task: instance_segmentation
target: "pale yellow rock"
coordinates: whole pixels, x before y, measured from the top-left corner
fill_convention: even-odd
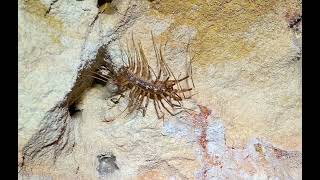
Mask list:
[[[47,17],[43,17],[50,3],[20,1],[18,33],[19,51],[19,162],[22,161],[24,146],[39,129],[40,124],[47,112],[65,98],[74,85],[80,67],[95,56],[98,47],[104,43],[108,44],[108,53],[117,67],[122,65],[118,41],[111,40],[119,38],[123,45],[132,32],[136,40],[141,42],[152,67],[155,61],[150,32],[154,33],[156,44],[167,43],[165,54],[168,64],[176,75],[185,71],[185,59],[194,55],[193,74],[197,94],[185,104],[195,107],[202,104],[212,113],[206,118],[196,123],[194,117],[184,114],[173,117],[166,113],[165,123],[157,118],[151,102],[145,117],[138,111],[128,116],[121,114],[128,102],[128,98],[122,98],[118,104],[113,104],[108,97],[110,93],[106,87],[98,85],[89,88],[84,92],[77,106],[81,111],[69,118],[70,140],[74,145],[69,152],[60,154],[53,165],[26,165],[23,177],[28,175],[51,177],[58,179],[171,179],[234,178],[243,179],[286,178],[301,179],[302,124],[301,107],[301,35],[289,27],[290,21],[301,14],[301,2],[292,0],[280,1],[205,1],[187,0],[175,1],[171,0],[163,1],[114,0],[112,5],[118,12],[100,14],[94,19],[99,10],[93,1],[56,1]],[[106,153],[111,153],[116,157],[115,164],[120,168],[104,177],[96,170],[100,163],[97,156]],[[186,45],[190,41],[191,52],[186,52]]]

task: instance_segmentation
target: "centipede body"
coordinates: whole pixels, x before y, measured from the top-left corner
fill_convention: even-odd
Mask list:
[[[144,117],[147,109],[150,100],[152,100],[158,119],[164,119],[164,110],[173,116],[181,112],[186,110],[182,103],[183,100],[192,97],[188,97],[184,94],[193,90],[193,88],[183,88],[179,83],[191,79],[193,85],[191,60],[190,60],[185,77],[181,78],[176,78],[172,71],[166,62],[163,55],[163,49],[160,45],[159,49],[154,40],[153,34],[151,33],[157,68],[157,72],[149,65],[148,60],[143,50],[141,42],[136,43],[132,34],[130,46],[128,42],[125,49],[120,47],[123,65],[116,71],[111,68],[103,65],[98,72],[93,75],[94,78],[102,80],[106,82],[111,81],[119,88],[115,95],[119,95],[118,101],[122,97],[124,93],[128,92],[129,101],[127,106],[124,111],[127,109],[129,114],[136,110],[141,110]]]

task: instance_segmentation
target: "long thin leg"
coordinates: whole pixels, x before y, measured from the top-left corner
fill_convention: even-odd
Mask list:
[[[177,82],[180,82],[190,77],[189,76],[188,74],[187,76],[186,76],[183,78],[177,80]]]
[[[133,111],[137,109],[140,109],[142,103],[143,103],[145,96],[145,92],[141,92],[143,93],[141,94],[139,99],[135,102],[133,106],[135,107],[131,110]]]
[[[120,98],[125,96],[122,94],[120,94],[118,98],[115,100],[112,98],[111,99],[112,102],[116,104],[118,104],[120,99],[122,99]]]
[[[137,92],[136,90],[130,99],[130,106],[128,105],[129,106],[128,111],[129,109],[129,113],[131,113],[135,110],[137,102],[139,101],[140,97],[139,97],[142,91],[141,89],[137,88]]]
[[[182,89],[182,88],[179,82],[173,73],[170,67],[168,66],[163,57],[161,47],[160,50],[160,59],[164,67],[168,73],[169,77],[172,76],[174,79],[177,85],[179,90]],[[184,93],[182,93],[184,97],[185,97]]]
[[[177,112],[175,113],[170,111],[164,104],[161,99],[159,100],[162,106],[170,115],[174,116],[182,112],[182,111]]]
[[[138,44],[139,50],[139,51],[141,58],[142,69],[141,72],[141,77],[145,79],[148,79],[150,75],[149,65],[148,64],[147,59],[144,53],[141,43]]]
[[[129,46],[127,38],[126,39],[126,50],[124,50],[125,55],[127,56],[128,60],[129,67],[133,67],[131,66],[133,65],[131,60],[132,58],[131,53],[129,49]]]
[[[189,96],[184,99],[190,99],[194,96],[198,94],[198,92],[193,94],[192,94]]]
[[[180,93],[187,92],[192,90],[192,88],[188,88],[190,89],[183,89],[174,91],[177,93]]]
[[[159,52],[160,62],[160,68],[163,69],[164,76],[168,76],[169,77],[173,74],[168,67],[163,57],[163,55],[161,47],[160,48]]]
[[[153,103],[154,101],[154,106],[156,113],[156,114],[158,118],[159,119],[163,118],[164,115],[160,116],[159,113],[158,109],[157,108],[156,101],[154,98]]]
[[[174,110],[174,107],[182,107],[180,105],[174,104],[172,103],[170,98],[170,96],[168,100],[163,94],[161,94],[161,98],[164,99]]]
[[[129,109],[130,112],[131,108],[131,107],[135,101],[135,95],[138,90],[139,92],[139,89],[138,88],[134,88],[130,91],[129,96],[129,101],[127,106],[125,110],[128,109]]]
[[[172,98],[179,103],[180,106],[182,106],[182,103],[180,101],[183,99],[177,94],[171,93],[165,92],[165,93],[167,96]]]
[[[157,105],[159,112],[163,113],[162,114],[161,118],[162,118],[164,124],[164,113],[161,109],[161,107],[159,103],[159,99],[156,94],[155,96],[154,94],[155,99],[154,99]]]
[[[161,77],[161,73],[163,72],[163,63],[162,63],[159,51],[154,40],[154,37],[152,31],[151,32],[152,39],[154,51],[156,56],[157,63],[158,75],[155,75],[156,79],[155,82],[159,81]],[[161,46],[160,49],[161,51]]]
[[[150,96],[150,94],[148,91],[147,96],[146,103],[143,109],[143,116],[145,116],[148,105]]]
[[[188,66],[188,71],[190,71],[190,76],[192,83],[194,89],[195,87],[192,75],[193,74],[192,67],[192,63],[194,59],[195,55],[194,54],[192,58],[190,58],[189,68]],[[189,53],[190,45],[190,40],[189,38],[188,46],[187,47],[187,51],[189,55],[190,51]],[[188,74],[189,76],[189,73]]]
[[[137,48],[136,44],[133,37],[133,32],[132,35],[132,40],[133,46],[135,57],[135,61],[137,64],[136,63],[136,68],[134,72],[134,73],[140,77],[141,77],[142,65],[141,60],[140,53]]]

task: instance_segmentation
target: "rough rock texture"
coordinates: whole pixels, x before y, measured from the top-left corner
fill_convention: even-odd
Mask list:
[[[301,179],[301,146],[302,142],[301,115],[301,28],[302,22],[301,1],[291,0],[251,1],[235,0],[231,1],[157,0],[115,0],[99,9],[95,0],[74,1],[44,0],[18,0],[18,53],[19,87],[18,156],[19,178],[26,179],[166,179]],[[135,39],[140,40],[152,66],[154,59],[150,31],[154,34],[156,43],[167,43],[165,56],[169,65],[177,75],[185,70],[185,58],[194,55],[193,68],[193,77],[197,94],[185,103],[197,111],[192,114],[183,113],[173,117],[167,114],[164,122],[157,119],[154,108],[151,104],[144,118],[139,111],[129,116],[119,115],[126,106],[128,99],[124,98],[117,104],[112,103],[109,98],[112,87],[95,84],[86,74],[102,64],[104,59],[110,60],[121,67],[119,44],[134,33]],[[186,52],[186,45],[190,41],[190,53]]]

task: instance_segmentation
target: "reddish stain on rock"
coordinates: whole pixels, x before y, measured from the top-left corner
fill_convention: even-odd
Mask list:
[[[202,173],[203,180],[204,179],[206,179],[209,167],[218,166],[221,168],[222,168],[222,164],[218,156],[214,156],[212,157],[208,152],[208,142],[207,135],[208,119],[209,115],[213,112],[206,107],[207,106],[198,105],[200,109],[200,113],[197,114],[195,113],[192,115],[193,119],[194,126],[201,129],[201,134],[198,140],[199,145],[201,146],[204,154],[203,159],[204,167]]]
[[[289,154],[287,151],[276,148],[273,148],[273,151],[277,159],[278,158],[279,159],[286,158]]]
[[[206,107],[201,105],[198,105],[200,109],[200,113],[192,115],[193,119],[193,124],[194,122],[195,127],[201,128],[201,134],[199,139],[199,143],[203,149],[204,152],[207,152],[207,142],[208,144],[207,135],[207,131],[208,121],[207,119],[209,115],[213,112]]]

